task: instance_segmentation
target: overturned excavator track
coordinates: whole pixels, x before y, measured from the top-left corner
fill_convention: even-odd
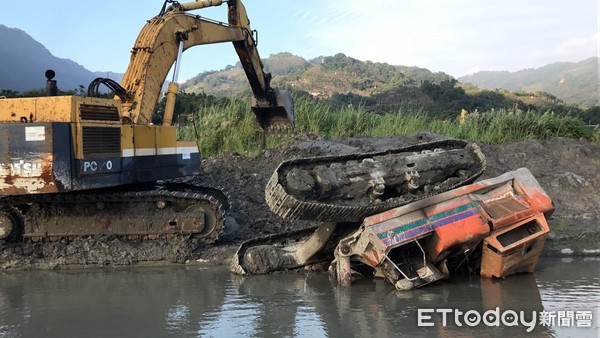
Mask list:
[[[177,183],[151,187],[141,187],[135,190],[107,189],[92,191],[5,197],[0,198],[0,239],[21,239],[33,241],[52,240],[85,236],[118,236],[127,239],[157,239],[178,236],[188,236],[196,238],[203,243],[213,243],[223,230],[226,209],[228,208],[227,196],[217,188],[206,188]]]
[[[482,174],[485,168],[485,158],[479,147],[475,143],[459,140],[442,140],[398,148],[390,149],[378,152],[294,159],[281,163],[267,184],[266,191],[266,200],[272,211],[285,219],[299,219],[321,221],[350,222],[360,222],[364,217],[471,183]]]
[[[231,263],[231,271],[241,274],[260,274],[277,270],[295,268],[312,262],[320,250],[338,238],[334,233],[341,231],[346,232],[359,225],[365,217],[441,193],[474,182],[485,170],[485,157],[477,144],[468,141],[447,139],[369,153],[362,153],[337,156],[328,156],[294,159],[282,162],[267,183],[265,194],[267,203],[273,212],[285,219],[298,219],[324,222],[318,230],[310,229],[293,233],[285,233],[249,240],[240,246]]]

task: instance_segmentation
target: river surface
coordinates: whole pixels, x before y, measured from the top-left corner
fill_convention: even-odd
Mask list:
[[[98,270],[22,271],[0,273],[0,337],[302,337],[485,337],[489,336],[520,337],[525,335],[559,337],[599,337],[600,260],[596,258],[546,258],[542,257],[535,273],[513,276],[501,281],[482,280],[477,277],[469,277],[436,283],[415,291],[395,292],[391,286],[380,280],[362,279],[349,288],[332,286],[326,273],[294,273],[244,278],[230,274],[224,267],[181,266],[169,267],[110,268]],[[543,318],[553,318],[555,325],[541,325],[540,312],[546,313]],[[525,323],[511,317],[511,310],[518,315],[523,311]],[[478,325],[474,326],[477,315],[486,316],[487,326],[482,317]],[[471,311],[471,317],[465,319],[458,311]]]

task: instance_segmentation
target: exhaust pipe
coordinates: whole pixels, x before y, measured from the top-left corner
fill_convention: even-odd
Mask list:
[[[46,96],[57,96],[58,92],[57,81],[52,79],[55,77],[55,72],[51,69],[49,69],[45,71],[45,77],[47,77],[45,90]]]

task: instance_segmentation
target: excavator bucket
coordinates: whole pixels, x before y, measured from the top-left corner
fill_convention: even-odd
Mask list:
[[[252,99],[252,109],[262,129],[266,132],[286,132],[294,129],[294,113],[291,95],[289,91],[285,90],[274,90],[273,99],[268,102],[257,100],[254,96]]]

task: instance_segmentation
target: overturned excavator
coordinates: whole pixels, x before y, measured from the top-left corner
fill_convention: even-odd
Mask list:
[[[493,178],[474,183],[368,217],[362,223],[359,229],[339,241],[334,253],[335,257],[330,267],[330,272],[340,285],[350,285],[354,274],[365,271],[386,279],[399,290],[408,290],[423,286],[446,277],[470,259],[478,269],[480,276],[502,278],[519,272],[533,272],[543,249],[545,240],[549,232],[547,220],[554,210],[552,201],[526,167]]]
[[[340,285],[349,285],[356,277],[368,274],[386,279],[399,290],[409,290],[447,277],[466,260],[476,261],[482,276],[502,278],[514,273],[534,271],[549,230],[546,220],[554,210],[551,200],[528,170],[523,168],[495,178],[473,183],[485,170],[485,157],[476,143],[457,140],[439,140],[373,153],[296,159],[283,162],[276,170],[267,184],[266,199],[271,209],[284,219],[319,220],[321,226],[249,240],[242,244],[232,259],[231,272],[244,275],[262,274],[320,263],[326,263],[332,276]]]
[[[296,232],[257,238],[242,244],[232,261],[232,271],[241,274],[259,274],[279,270],[296,268],[323,260],[338,240],[358,228],[365,217],[442,193],[472,182],[482,174],[485,167],[485,158],[479,147],[473,142],[446,139],[376,152],[294,159],[285,161],[278,166],[266,186],[266,201],[273,212],[287,220],[298,219],[322,222],[319,227],[300,230]]]

